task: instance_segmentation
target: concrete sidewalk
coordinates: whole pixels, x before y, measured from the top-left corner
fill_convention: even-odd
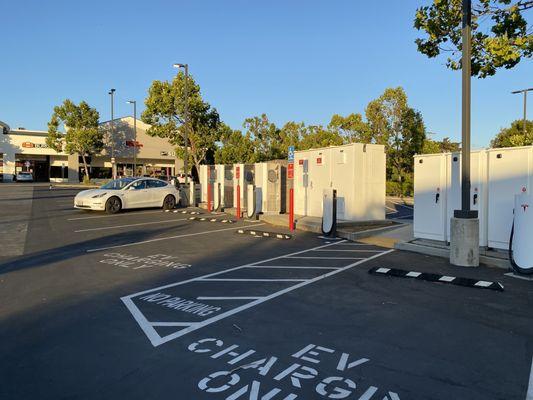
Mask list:
[[[393,248],[399,242],[406,242],[413,239],[412,224],[404,221],[387,220],[354,222],[339,220],[337,223],[337,236],[345,239],[373,244],[389,248]],[[318,217],[314,217],[295,215],[295,225],[297,230],[307,231],[322,234],[321,228],[322,220]],[[259,219],[273,225],[288,227],[288,214],[260,214]]]

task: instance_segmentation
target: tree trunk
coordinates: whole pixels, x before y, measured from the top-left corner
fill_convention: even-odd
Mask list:
[[[89,171],[87,165],[86,158],[85,154],[82,153],[82,159],[84,167],[84,173],[88,180],[90,180]]]

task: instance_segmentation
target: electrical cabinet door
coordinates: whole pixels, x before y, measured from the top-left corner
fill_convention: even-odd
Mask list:
[[[516,194],[524,192],[529,193],[531,189],[528,187],[530,176],[531,152],[531,148],[518,148],[514,149],[496,149],[488,151],[488,205],[488,246],[493,248],[502,249],[508,249],[513,217],[514,199]]]
[[[414,238],[433,239],[431,240],[445,241],[447,229],[447,208],[446,204],[447,190],[447,158],[450,156],[446,154],[439,154],[430,156],[415,157],[414,174],[414,200],[415,204],[414,211]]]
[[[488,245],[487,240],[487,198],[486,194],[487,188],[486,180],[487,162],[487,155],[485,151],[477,151],[471,153],[471,169],[470,173],[471,179],[470,204],[470,210],[478,210],[479,226],[479,234],[480,246],[486,247]],[[450,177],[447,201],[447,222],[454,216],[454,210],[461,210],[461,190],[462,186],[461,179],[461,153],[454,153],[447,159],[450,164]],[[447,227],[447,240],[450,241],[450,225],[448,222]]]

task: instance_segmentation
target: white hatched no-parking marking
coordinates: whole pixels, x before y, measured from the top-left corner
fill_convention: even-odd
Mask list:
[[[365,262],[389,253],[395,250],[377,251],[365,258],[357,257],[312,257],[314,251],[339,245],[345,242],[336,242],[248,264],[201,276],[187,280],[157,287],[122,297],[121,299],[149,339],[153,346],[158,346],[172,340],[277,297],[359,265]],[[187,284],[214,285],[218,283],[226,283],[251,284],[247,287],[252,293],[257,283],[278,283],[290,285],[281,289],[277,287],[269,288],[268,293],[260,296],[250,294],[237,295],[231,292],[227,287],[204,286],[210,290],[223,292],[215,295],[207,295],[203,293],[193,296],[180,294],[179,290],[186,292]],[[269,269],[281,271],[308,270],[317,270],[321,271],[320,275],[309,278],[263,278],[235,277],[225,278],[219,276],[237,271],[264,271]],[[307,259],[330,260],[349,260],[350,264],[339,267],[304,265],[297,266],[291,265],[283,265],[283,259],[299,259],[303,261]],[[176,321],[155,321],[147,316],[140,310],[148,304],[153,309],[153,305],[159,306],[159,317],[162,311]],[[181,328],[174,332],[161,335],[155,327],[174,327]],[[244,304],[235,305],[227,309],[224,304],[229,301],[244,301]],[[191,314],[198,316],[206,316],[202,321],[191,321]],[[198,301],[220,301],[216,306],[200,303]],[[166,294],[167,289],[178,290],[177,294]],[[277,261],[276,265],[257,265]]]

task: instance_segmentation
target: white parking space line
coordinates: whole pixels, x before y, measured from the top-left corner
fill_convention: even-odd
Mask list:
[[[179,235],[172,236],[152,239],[148,240],[141,241],[128,243],[124,244],[86,250],[87,253],[118,248],[140,245],[144,244],[173,239],[202,235],[219,232],[226,231],[235,230],[243,228],[249,227],[249,225],[244,225],[246,226],[227,228],[219,229]],[[261,225],[266,225],[263,223],[261,224],[257,224],[254,226]]]
[[[526,400],[533,400],[533,357],[532,360],[530,372],[528,390],[526,396]]]
[[[359,260],[341,268],[335,269],[320,275],[314,278],[303,280],[284,289],[275,291],[272,293],[237,307],[233,308],[214,316],[184,328],[172,333],[161,336],[154,328],[158,322],[149,321],[141,311],[133,300],[134,298],[152,296],[162,296],[160,292],[166,289],[176,287],[190,283],[198,283],[208,280],[215,280],[211,278],[219,275],[249,267],[251,266],[305,253],[311,250],[332,246],[338,243],[332,243],[264,260],[261,260],[251,264],[247,264],[183,281],[170,284],[150,289],[122,297],[121,299],[138,323],[154,347],[226,318],[247,309],[258,305],[266,301],[270,300],[297,289],[334,275],[394,251],[393,249],[384,251],[364,259]],[[240,280],[241,281],[253,282],[266,280],[252,279]],[[279,279],[265,281],[280,281]],[[168,297],[173,295],[162,295]],[[252,290],[255,286],[251,285]]]
[[[380,252],[383,250],[372,250],[362,249],[358,250],[354,249],[325,249],[323,250],[314,250],[312,251],[337,252],[372,252],[370,253],[376,252]]]
[[[148,225],[157,224],[174,223],[172,222],[183,221],[188,220],[188,218],[183,218],[181,219],[175,219],[159,221],[155,221],[142,223],[129,224],[125,225],[109,226],[104,227],[92,228],[77,230],[73,231],[76,233],[104,230],[115,229],[131,227]]]
[[[306,279],[269,279],[241,278],[201,278],[196,281],[205,282],[205,281],[212,282],[210,281],[217,282],[300,282],[308,280]]]
[[[168,327],[175,326],[190,326],[196,324],[195,322],[157,322],[152,324],[154,325],[152,326],[164,326]]]
[[[305,266],[274,266],[266,265],[268,266],[258,265],[249,265],[251,266],[246,266],[243,268],[255,268],[276,269],[326,269],[330,270],[339,269],[342,267],[325,267]]]
[[[352,260],[359,260],[364,258],[358,257],[329,257],[309,256],[289,256],[291,257],[286,257],[284,258],[299,259],[329,259],[333,260],[337,259]]]
[[[248,296],[240,297],[223,297],[225,296],[220,297],[214,296],[201,296],[197,297],[197,300],[254,300],[262,298],[262,297],[253,296],[253,297]]]
[[[71,218],[67,220],[69,221],[85,220],[90,219],[111,218],[117,217],[132,216],[133,216],[145,214],[162,213],[162,211],[160,210],[152,210],[154,211],[134,212],[130,212],[118,214],[108,215],[103,215],[91,216],[83,217]]]

